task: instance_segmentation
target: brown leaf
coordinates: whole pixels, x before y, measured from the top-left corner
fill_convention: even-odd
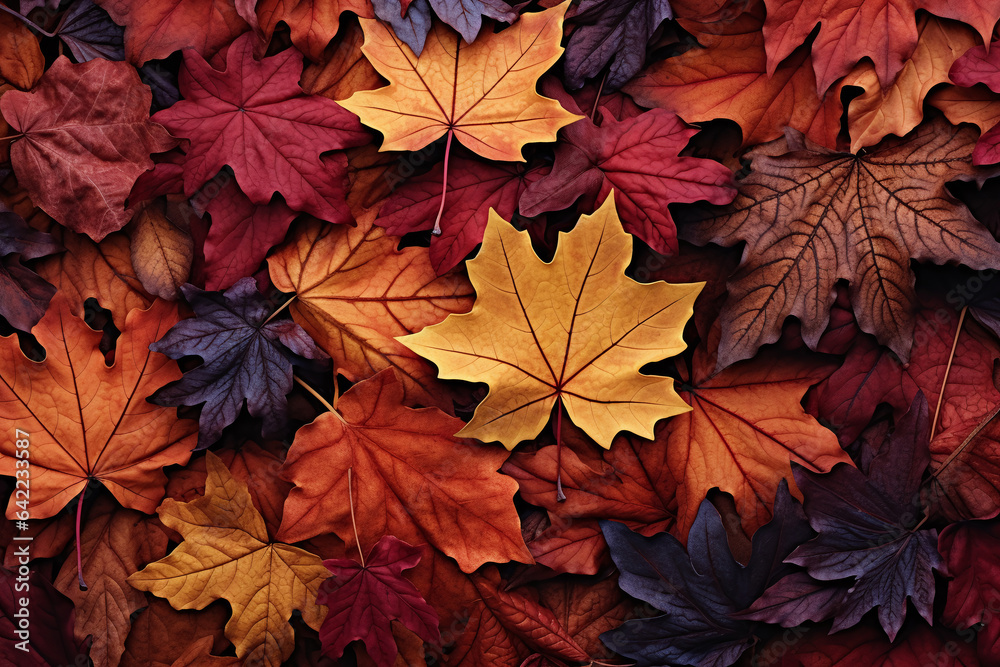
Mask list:
[[[220,653],[229,644],[224,635],[224,625],[229,615],[224,603],[216,603],[201,611],[176,611],[166,601],[148,596],[148,605],[136,618],[125,642],[125,650],[119,667],[169,667],[185,653],[191,643],[199,643],[204,637],[212,640],[204,652]]]
[[[0,14],[0,35],[4,35],[0,42],[0,84],[5,82],[20,90],[28,90],[36,84],[44,72],[45,62],[37,39],[23,22],[7,14]]]
[[[137,214],[132,223],[130,248],[132,264],[136,274],[146,291],[167,300],[177,300],[179,296],[179,287],[189,279],[194,252],[194,243],[190,235],[188,221],[186,217],[187,207],[169,207],[155,202],[145,207]]]

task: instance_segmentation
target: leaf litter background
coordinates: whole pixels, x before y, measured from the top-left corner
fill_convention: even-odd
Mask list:
[[[22,0],[0,4],[0,486],[9,499],[0,530],[0,665],[317,665],[563,667],[574,665],[1000,665],[1000,231],[1000,3],[993,0],[707,0],[543,0],[512,5],[502,0],[174,0]],[[30,637],[18,636],[18,606],[29,595]],[[30,537],[30,563],[21,563],[15,536]]]

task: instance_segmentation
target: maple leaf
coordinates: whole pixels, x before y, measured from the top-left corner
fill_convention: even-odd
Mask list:
[[[60,223],[99,241],[109,233],[122,228],[131,216],[125,209],[125,201],[138,175],[153,166],[149,153],[167,151],[176,143],[163,128],[149,119],[150,93],[131,66],[102,59],[72,65],[66,57],[59,57],[31,93],[12,91],[0,97],[0,111],[15,130],[23,134],[11,147],[11,158],[20,183],[28,190],[34,202]]]
[[[319,630],[324,609],[316,604],[317,589],[329,573],[318,557],[300,548],[270,541],[262,518],[253,505],[245,484],[234,478],[215,454],[208,452],[206,456],[208,473],[205,496],[191,502],[178,502],[167,498],[156,511],[164,525],[180,533],[184,539],[170,554],[128,577],[128,583],[134,587],[165,598],[177,609],[202,609],[215,600],[227,599],[234,612],[226,627],[226,636],[236,647],[237,656],[246,662],[277,667],[292,654],[295,634],[289,622],[293,609],[298,609],[308,627]]]
[[[666,613],[657,617],[628,621],[600,637],[612,650],[639,661],[643,665],[674,663],[719,667],[731,664],[756,640],[755,635],[766,629],[757,624],[731,616],[750,605],[768,585],[793,568],[781,562],[795,547],[812,534],[800,506],[790,495],[786,484],[780,483],[774,503],[777,509],[773,519],[754,534],[750,561],[744,567],[732,556],[721,516],[708,499],[702,502],[688,538],[687,551],[673,535],[663,534],[644,537],[615,522],[601,521],[602,528],[620,573],[619,585],[624,591]]]
[[[689,410],[674,391],[672,379],[638,373],[640,366],[675,354],[683,349],[682,331],[702,284],[639,284],[622,275],[631,258],[632,238],[621,229],[612,193],[593,215],[582,216],[571,233],[562,233],[553,261],[546,264],[533,252],[527,232],[519,232],[492,211],[480,252],[467,266],[478,298],[470,314],[451,315],[443,322],[397,340],[436,364],[441,378],[487,382],[491,391],[459,435],[501,442],[510,450],[521,441],[535,437],[547,423],[554,404],[561,403],[572,420],[605,449],[616,434],[624,429],[650,439],[655,421]]]
[[[506,219],[512,218],[529,183],[538,178],[538,170],[525,171],[522,165],[484,162],[462,157],[452,157],[450,167],[453,173],[449,178],[444,207],[440,221],[441,235],[432,235],[430,245],[430,260],[437,274],[445,274],[457,265],[481,243],[491,208]],[[425,174],[409,179],[392,193],[381,207],[376,223],[390,234],[401,236],[408,232],[432,228],[435,214],[440,206],[441,186],[444,169],[443,163],[439,163]]]
[[[693,409],[669,421],[662,436],[665,441],[668,465],[676,479],[684,481],[677,488],[677,524],[672,531],[678,536],[686,535],[697,515],[700,503],[713,486],[733,495],[744,529],[750,535],[772,518],[770,503],[782,478],[791,478],[791,461],[815,472],[828,472],[838,461],[853,465],[834,434],[804,412],[800,403],[807,389],[824,378],[833,370],[832,366],[812,357],[787,353],[762,353],[753,359],[713,373],[713,361],[701,348],[695,353],[691,371],[682,368],[680,395]],[[766,390],[766,401],[760,398]]]
[[[270,276],[276,288],[284,292],[295,292],[296,298],[289,307],[293,317],[332,358],[337,371],[353,382],[367,378],[386,368],[396,368],[404,385],[408,402],[439,406],[451,412],[454,392],[436,381],[432,366],[393,338],[439,322],[448,314],[467,311],[471,307],[472,288],[464,277],[454,274],[439,278],[430,263],[426,249],[413,247],[397,250],[398,239],[387,236],[369,220],[354,227],[335,227],[308,221],[297,226],[290,241],[268,258]]]
[[[83,62],[97,58],[105,58],[109,60],[125,60],[125,52],[123,43],[124,33],[123,29],[112,21],[107,12],[90,0],[74,0],[62,15],[54,32],[69,48],[77,62]]]
[[[903,66],[905,60],[913,51],[919,38],[915,14],[917,9],[923,9],[942,17],[955,19],[972,24],[984,41],[988,41],[1000,13],[1000,3],[995,0],[980,0],[956,4],[943,0],[836,0],[826,3],[813,3],[800,0],[764,0],[767,7],[767,19],[763,28],[768,59],[768,73],[773,73],[780,62],[802,44],[818,24],[822,24],[811,48],[819,91],[825,92],[835,80],[848,73],[856,62],[866,56],[871,59],[883,88],[890,86]]]
[[[964,522],[950,525],[941,532],[938,542],[938,548],[944,559],[945,569],[955,576],[948,584],[946,603],[941,619],[945,625],[966,631],[980,623],[985,624],[975,635],[979,656],[984,661],[994,662],[1000,659],[1000,618],[997,614],[1000,597],[1000,573],[997,569],[995,559],[988,556],[1000,546],[1000,534],[997,520]]]
[[[950,73],[951,80],[962,86],[972,86],[976,84],[985,84],[993,93],[1000,92],[1000,57],[996,48],[989,49],[980,45],[971,48],[953,63]],[[973,153],[973,164],[987,164],[1000,162],[1000,132],[995,125],[995,97],[979,102],[986,108],[970,109],[968,101],[962,106],[949,105],[945,108],[952,111],[948,118],[956,117],[963,122],[976,122],[983,131]],[[981,117],[983,111],[989,111],[985,118]],[[977,95],[977,102],[983,99]]]
[[[362,19],[365,36],[363,51],[378,72],[390,80],[390,85],[374,91],[360,91],[340,104],[360,116],[363,123],[382,132],[384,139],[380,150],[419,150],[447,133],[481,156],[491,160],[524,161],[520,151],[527,142],[554,141],[558,130],[578,117],[535,91],[535,80],[559,59],[563,17],[568,1],[550,9],[522,16],[513,26],[498,33],[488,33],[470,44],[462,44],[461,37],[438,24],[419,58],[381,22]]]
[[[763,2],[754,2],[749,11],[709,29],[696,22],[680,21],[681,25],[696,35],[700,44],[679,55],[651,64],[622,89],[642,105],[672,111],[691,124],[722,118],[731,119],[741,126],[744,148],[780,137],[786,126],[799,130],[821,145],[836,147],[841,124],[839,94],[822,96],[817,92],[808,51],[804,49],[796,51],[773,71],[767,71],[763,33]]]
[[[21,217],[7,210],[4,205],[0,204],[0,298],[0,313],[12,327],[24,331],[30,330],[43,315],[50,299],[55,292],[55,288],[21,263],[21,259],[29,260],[52,254],[61,249],[49,234],[35,230],[28,226]]]
[[[297,82],[302,70],[302,55],[292,48],[257,62],[253,57],[254,34],[248,32],[237,39],[227,51],[225,71],[214,70],[198,53],[185,50],[179,85],[184,99],[154,117],[175,135],[191,140],[183,170],[185,194],[189,196],[227,165],[231,166],[242,191],[256,204],[266,204],[275,192],[280,192],[290,207],[339,223],[351,220],[344,198],[345,157],[340,153],[326,160],[319,157],[321,152],[364,144],[370,139],[355,117],[329,98],[305,95]]]
[[[922,125],[904,139],[889,138],[866,155],[839,153],[814,145],[791,130],[786,138],[750,151],[752,171],[740,184],[740,193],[732,205],[722,210],[708,212],[684,228],[686,239],[698,244],[715,243],[728,246],[744,240],[749,243],[739,270],[730,281],[730,298],[723,309],[719,368],[752,356],[761,344],[777,341],[785,318],[792,314],[801,320],[803,340],[814,350],[827,324],[838,278],[850,281],[851,302],[861,330],[873,334],[905,361],[909,358],[916,304],[909,261],[960,262],[977,270],[996,266],[1000,247],[985,228],[944,189],[949,180],[972,180],[985,175],[968,164],[975,130],[952,127],[939,120]]]
[[[237,13],[233,0],[169,0],[151,3],[140,0],[95,0],[97,4],[107,11],[115,22],[125,27],[125,53],[128,61],[139,67],[150,60],[164,59],[176,50],[192,49],[206,58],[211,57],[248,29],[248,25]]]
[[[373,18],[370,4],[364,0],[259,0],[256,4],[256,16],[266,41],[270,41],[279,22],[283,22],[289,27],[293,44],[312,61],[319,61],[327,45],[338,32],[340,25],[340,15],[347,10],[363,18]]]
[[[223,630],[229,611],[222,605],[211,605],[203,611],[176,611],[164,600],[147,595],[147,607],[137,614],[126,639],[120,667],[169,667],[193,644],[208,638],[214,641],[213,652],[218,653],[230,644],[224,637]]]
[[[892,641],[906,618],[907,598],[911,599],[919,614],[931,623],[935,587],[933,569],[944,569],[937,548],[937,529],[921,529],[917,521],[921,513],[919,488],[931,456],[927,448],[929,425],[927,402],[920,393],[885,442],[877,444],[864,457],[870,461],[866,471],[839,465],[827,474],[817,474],[797,466],[793,468],[794,478],[805,498],[804,509],[817,536],[796,549],[785,561],[806,567],[808,578],[798,572],[779,581],[754,603],[747,617],[794,627],[805,620],[834,619],[833,632],[857,624],[866,613],[878,606],[878,620]],[[847,580],[839,588],[830,581]]]
[[[429,543],[456,560],[464,572],[471,572],[485,562],[532,561],[522,539],[517,514],[511,500],[518,485],[497,472],[507,453],[451,436],[463,423],[435,408],[413,409],[402,407],[403,390],[392,370],[386,370],[345,392],[337,404],[339,414],[325,412],[310,424],[298,430],[283,467],[282,478],[296,484],[286,500],[278,538],[294,543],[329,531],[365,552],[384,535],[391,534],[411,544]],[[349,468],[358,481],[354,494],[360,546],[355,541],[347,490]]]
[[[174,412],[143,401],[159,385],[180,377],[175,364],[147,347],[177,320],[177,306],[158,301],[146,311],[131,310],[116,345],[114,366],[106,366],[104,354],[97,348],[103,334],[93,330],[71,312],[69,304],[57,292],[43,318],[31,331],[47,354],[43,363],[27,360],[14,336],[0,338],[0,403],[3,407],[0,420],[11,434],[17,428],[31,435],[31,518],[50,518],[84,490],[90,479],[100,481],[124,507],[150,513],[162,497],[166,478],[161,469],[169,464],[184,464],[189,459],[195,432],[193,421],[176,419]],[[15,476],[16,465],[15,439],[9,438],[0,442],[0,475]],[[12,494],[7,513],[12,519],[17,508]]]
[[[304,359],[322,359],[327,358],[300,326],[288,320],[268,321],[271,309],[258,291],[253,278],[243,278],[223,294],[204,291],[188,284],[180,288],[197,316],[178,322],[161,339],[150,345],[150,349],[175,359],[195,354],[203,359],[202,365],[185,373],[183,378],[158,390],[149,399],[158,405],[169,406],[204,404],[199,421],[199,450],[218,440],[224,428],[235,421],[245,400],[250,414],[263,419],[263,432],[266,438],[280,435],[286,419],[286,397],[292,388],[292,365],[305,363]]]
[[[76,610],[76,637],[83,639],[93,637],[89,656],[96,664],[118,665],[125,650],[124,643],[131,624],[131,615],[148,604],[144,595],[126,583],[126,578],[148,563],[164,556],[167,550],[168,536],[158,522],[132,510],[122,509],[105,495],[89,506],[79,546],[84,558],[84,572],[78,572],[76,559],[66,559],[55,580],[56,587],[74,602]],[[88,589],[81,592],[78,582],[81,574],[88,583]]]
[[[681,157],[680,153],[698,130],[688,127],[673,113],[656,109],[622,121],[607,117],[599,127],[589,119],[579,120],[563,130],[564,139],[555,149],[555,161],[550,172],[529,185],[520,200],[521,214],[528,216],[568,208],[582,196],[588,209],[595,202],[603,202],[613,188],[616,193],[616,203],[625,231],[643,240],[654,250],[663,254],[676,254],[678,250],[674,221],[666,204],[704,200],[716,204],[730,203],[735,195],[732,172],[718,162],[694,157]]]
[[[364,39],[363,30],[355,21],[345,27],[336,42],[325,48],[321,58],[306,67],[302,74],[300,85],[305,93],[311,95],[321,95],[337,101],[345,99],[358,90],[370,90],[380,87],[383,81],[364,55],[361,50]]]
[[[397,37],[404,43],[408,45],[416,56],[420,56],[432,24],[432,17],[431,6],[428,0],[378,0],[372,0],[375,16],[379,19],[390,24]]]
[[[891,85],[883,89],[874,66],[868,61],[862,61],[841,82],[840,87],[855,86],[862,88],[864,92],[850,102],[848,109],[848,129],[851,136],[850,152],[857,152],[860,148],[877,144],[888,134],[904,136],[916,127],[923,119],[923,100],[935,85],[950,82],[949,71],[956,59],[977,43],[975,34],[964,26],[925,15],[918,22],[917,28],[919,36],[913,51],[904,62],[899,73]]]
[[[605,85],[612,90],[617,90],[632,78],[642,67],[645,61],[647,44],[660,24],[673,16],[669,2],[665,0],[615,0],[611,3],[600,0],[582,0],[572,17],[572,23],[577,25],[566,46],[564,77],[568,86],[574,90],[582,87],[585,79],[595,77],[610,64]]]
[[[377,666],[391,666],[398,654],[390,628],[390,621],[398,620],[428,643],[441,641],[437,615],[412,584],[402,574],[403,570],[410,569],[419,562],[421,549],[389,535],[385,535],[375,545],[362,564],[349,559],[327,560],[323,562],[333,575],[319,586],[317,602],[328,607],[329,611],[320,630],[324,654],[335,659],[340,658],[348,643],[355,640],[362,640]]]
[[[567,631],[592,659],[599,660],[611,657],[610,652],[599,639],[603,632],[614,629],[637,613],[639,603],[623,593],[618,584],[618,575],[613,575],[605,578],[579,579],[558,578],[536,585],[540,600],[556,617]]]

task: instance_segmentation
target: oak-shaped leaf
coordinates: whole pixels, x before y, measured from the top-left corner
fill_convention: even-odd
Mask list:
[[[45,518],[55,515],[72,499],[82,493],[91,479],[101,482],[123,506],[150,514],[163,496],[166,477],[161,470],[166,465],[187,463],[195,439],[194,421],[176,418],[176,412],[144,401],[158,386],[181,377],[176,364],[148,347],[178,320],[177,306],[158,300],[147,310],[131,309],[116,344],[113,365],[108,366],[99,346],[103,333],[90,329],[81,318],[74,315],[68,302],[57,292],[45,315],[31,331],[46,353],[44,362],[30,361],[21,350],[16,336],[0,337],[0,423],[13,436],[16,428],[29,434],[31,452],[30,517]],[[14,436],[0,441],[0,475],[15,476],[17,458]],[[17,511],[16,498],[11,494],[7,515],[12,519]]]
[[[146,2],[142,0],[95,0],[97,4],[107,11],[115,22],[125,27],[125,52],[128,61],[139,67],[150,60],[164,59],[176,50],[191,49],[208,59],[247,30],[248,26],[238,13],[232,0],[169,0],[165,2]]]
[[[550,9],[522,16],[514,25],[498,33],[488,33],[470,44],[442,24],[437,24],[419,58],[388,27],[376,20],[361,20],[366,35],[363,51],[378,72],[390,80],[389,85],[374,91],[360,91],[340,104],[360,116],[363,123],[382,132],[384,139],[381,150],[418,150],[448,133],[479,155],[491,160],[524,161],[520,151],[526,143],[555,141],[557,131],[577,118],[551,99],[539,95],[535,89],[536,80],[560,58],[563,16],[569,3],[565,2]]]
[[[333,575],[321,584],[317,596],[317,602],[329,609],[320,631],[324,654],[337,660],[351,641],[362,640],[368,653],[378,667],[391,667],[398,655],[390,624],[396,619],[428,643],[440,642],[439,621],[436,612],[423,598],[418,590],[402,574],[404,570],[411,569],[419,562],[421,549],[389,535],[385,535],[374,546],[362,565],[351,559],[331,559],[323,562]]]
[[[304,364],[306,359],[325,359],[325,355],[300,326],[289,320],[266,321],[272,310],[257,290],[255,279],[248,277],[240,280],[224,293],[203,291],[187,283],[180,288],[196,316],[183,320],[170,329],[161,339],[150,345],[150,349],[176,359],[193,354],[202,358],[202,364],[184,374],[183,378],[157,390],[149,400],[163,406],[195,405],[204,404],[199,421],[198,449],[205,448],[218,440],[224,428],[235,421],[245,400],[251,415],[262,419],[264,437],[280,436],[286,420],[287,394],[292,391],[292,364]]]
[[[48,234],[29,227],[21,217],[0,205],[0,313],[12,327],[27,332],[41,319],[56,288],[22,264],[21,259],[29,260],[52,254],[60,250],[60,245]]]
[[[59,223],[99,241],[109,233],[122,228],[132,215],[125,208],[125,201],[137,177],[154,166],[149,154],[168,150],[176,144],[165,129],[149,119],[151,94],[130,65],[101,58],[74,65],[65,57],[59,57],[31,93],[10,91],[0,99],[0,112],[16,131],[24,134],[11,145],[11,158],[18,181],[28,192],[35,203]]]
[[[225,71],[214,70],[197,52],[185,51],[179,79],[183,100],[153,117],[176,136],[191,140],[183,171],[185,195],[191,196],[225,165],[231,166],[242,191],[256,204],[266,204],[279,191],[290,207],[333,222],[348,222],[351,218],[345,200],[346,157],[341,153],[324,160],[320,153],[367,143],[370,138],[354,116],[332,100],[316,95],[305,95],[298,84],[304,58],[296,49],[289,49],[258,61],[253,58],[254,34],[247,33],[239,37],[227,51]]]
[[[453,437],[463,422],[435,408],[410,409],[402,405],[403,387],[390,368],[356,385],[338,401],[338,414],[326,413],[298,430],[282,470],[282,478],[296,484],[286,499],[278,538],[293,543],[332,531],[350,546],[368,552],[383,535],[391,534],[411,544],[429,543],[457,561],[464,572],[471,572],[486,562],[533,561],[521,537],[520,523],[512,499],[518,488],[515,481],[496,472],[507,456],[504,450]],[[360,545],[356,544],[348,492],[349,470],[353,470],[355,515]]]
[[[672,379],[640,374],[640,366],[679,353],[684,347],[682,331],[692,312],[693,302],[703,284],[637,283],[623,274],[631,259],[632,239],[620,226],[612,193],[593,215],[583,216],[571,232],[562,232],[553,261],[544,263],[534,252],[527,232],[520,232],[492,211],[479,255],[467,265],[477,297],[473,310],[398,340],[437,365],[440,377],[488,383],[491,391],[459,435],[500,442],[512,450],[520,441],[536,437],[548,420],[553,407],[566,410],[572,421],[606,449],[619,431],[627,430],[650,439],[656,421],[691,409],[674,392]]]
[[[910,259],[938,263],[959,262],[976,269],[1000,267],[1000,244],[945,187],[948,181],[984,178],[987,172],[972,167],[969,160],[976,134],[970,127],[955,128],[940,119],[923,124],[904,138],[889,138],[867,153],[856,155],[823,149],[790,129],[785,138],[749,151],[752,171],[739,185],[740,193],[730,207],[693,214],[691,223],[682,227],[682,237],[698,244],[714,243],[730,246],[742,241],[748,242],[741,265],[729,284],[731,294],[722,312],[722,341],[719,351],[719,368],[752,356],[762,344],[777,341],[786,317],[795,315],[802,323],[802,338],[814,350],[828,323],[837,280],[849,280],[852,307],[861,330],[873,334],[905,361],[909,358],[916,306]]]
[[[555,160],[550,172],[529,185],[520,200],[521,214],[528,216],[567,208],[582,198],[584,207],[590,210],[605,199],[613,188],[616,193],[616,206],[625,231],[638,237],[659,253],[667,255],[677,254],[678,249],[675,223],[667,205],[674,203],[689,203],[702,200],[715,204],[729,204],[735,195],[732,172],[720,163],[702,158],[681,156],[681,152],[698,131],[687,126],[676,114],[660,109],[655,109],[619,122],[607,113],[600,127],[587,117],[563,129],[563,139],[555,148]]]
[[[226,599],[234,610],[225,630],[226,637],[236,646],[237,655],[246,663],[278,667],[291,655],[294,645],[294,631],[289,622],[293,609],[299,609],[307,626],[319,631],[324,609],[315,602],[320,583],[330,574],[319,557],[302,549],[270,541],[262,517],[253,505],[246,485],[233,477],[218,457],[209,451],[206,455],[208,472],[205,495],[191,502],[179,502],[167,498],[156,511],[164,525],[180,533],[184,539],[170,554],[128,577],[128,583],[138,589],[166,598],[175,609],[202,609],[215,600]]]
[[[498,163],[453,156],[450,161],[447,192],[440,222],[441,235],[432,235],[429,252],[431,262],[438,274],[445,274],[457,265],[481,243],[491,208],[505,219],[511,219],[518,207],[518,203],[529,184],[539,177],[539,169],[525,170],[523,165]],[[409,179],[397,188],[381,207],[376,223],[390,234],[401,236],[411,231],[432,229],[436,214],[441,204],[443,163],[439,163],[426,173]]]
[[[603,521],[602,528],[613,558],[621,573],[619,585],[624,591],[666,613],[662,616],[628,621],[600,637],[609,648],[644,665],[684,664],[702,667],[724,667],[731,664],[767,630],[757,623],[732,616],[748,607],[769,585],[793,569],[782,561],[792,550],[812,534],[801,507],[791,496],[785,483],[780,483],[774,502],[774,518],[754,534],[750,561],[744,567],[733,557],[722,518],[710,501],[703,500],[687,541],[687,550],[673,535],[661,534],[644,537],[615,522]]]
[[[911,600],[920,615],[931,624],[935,585],[933,569],[944,570],[937,548],[937,529],[921,528],[920,486],[931,457],[928,448],[929,415],[926,399],[919,393],[906,413],[885,441],[871,446],[879,449],[861,455],[869,462],[866,470],[842,465],[823,475],[795,466],[792,472],[803,495],[805,512],[817,536],[796,549],[785,561],[805,567],[806,573],[796,572],[776,583],[755,602],[747,617],[792,627],[806,620],[833,620],[833,632],[855,625],[867,613],[877,606],[879,622],[892,641],[906,619],[907,599]]]
[[[353,382],[367,378],[387,368],[394,368],[403,382],[408,404],[435,405],[452,412],[455,390],[436,380],[433,367],[395,338],[440,322],[449,314],[467,312],[472,304],[472,288],[463,274],[436,275],[426,248],[410,247],[398,250],[399,239],[387,235],[369,219],[354,227],[325,225],[315,221],[305,221],[295,227],[288,242],[268,257],[269,274],[276,288],[284,292],[295,292],[296,298],[289,307],[293,317],[334,361],[335,370]]]
[[[810,46],[819,90],[824,93],[836,80],[850,71],[856,62],[865,57],[871,58],[883,89],[890,86],[918,41],[916,10],[922,9],[941,17],[955,19],[972,25],[984,41],[988,41],[1000,14],[1000,4],[995,0],[977,0],[973,2],[953,3],[946,0],[834,0],[824,3],[816,3],[805,0],[765,0],[768,16],[763,28],[768,58],[768,72],[773,73],[780,62],[806,41],[811,32],[819,25],[818,33]]]
[[[585,79],[596,77],[606,66],[611,65],[604,85],[615,91],[630,80],[642,67],[645,61],[647,44],[661,23],[674,17],[668,0],[616,0],[609,2],[602,0],[583,0],[573,14],[571,22],[577,25],[566,46],[564,76],[569,87],[575,89],[582,87]]]

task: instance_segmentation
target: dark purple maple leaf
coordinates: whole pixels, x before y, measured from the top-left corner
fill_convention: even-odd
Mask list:
[[[793,464],[794,480],[805,497],[804,506],[809,522],[819,535],[797,548],[785,561],[805,567],[806,571],[792,574],[768,589],[743,617],[793,627],[807,620],[819,621],[834,618],[832,632],[855,625],[869,611],[878,606],[878,618],[891,641],[905,621],[908,597],[922,617],[932,624],[935,585],[933,569],[942,569],[942,560],[937,550],[937,529],[919,529],[921,516],[920,489],[923,474],[930,461],[928,442],[929,423],[927,401],[920,392],[893,432],[881,445],[865,470],[837,464],[828,474],[814,473]]]
[[[416,55],[420,55],[432,23],[431,9],[428,0],[414,0],[403,10],[399,0],[372,0],[374,11],[378,18],[389,23],[398,37],[411,48]]]
[[[724,667],[730,665],[749,647],[757,641],[756,633],[768,631],[764,625],[732,616],[746,608],[772,583],[795,570],[782,561],[794,548],[812,535],[801,506],[790,496],[786,482],[782,479],[777,490],[773,519],[753,535],[750,561],[746,567],[740,565],[732,555],[722,517],[709,500],[703,501],[689,534],[687,551],[673,535],[666,533],[645,537],[616,522],[602,521],[601,526],[620,574],[619,585],[624,591],[666,613],[657,617],[627,621],[619,627],[600,636],[610,649],[637,661],[638,665],[682,664],[703,667]]]
[[[656,30],[664,20],[674,18],[668,0],[583,0],[570,20],[579,26],[572,32],[566,48],[564,71],[564,77],[569,89],[577,89],[583,86],[585,79],[595,77],[610,63],[610,69],[604,86],[610,90],[616,90],[630,80],[642,67],[645,61],[647,45]]]
[[[471,44],[476,38],[482,25],[482,15],[502,22],[511,23],[518,18],[518,14],[512,7],[502,0],[429,0],[431,6],[438,17],[458,32],[467,43]]]
[[[203,364],[189,371],[180,379],[158,390],[149,400],[161,406],[192,406],[204,403],[200,418],[198,450],[217,442],[225,427],[234,422],[245,400],[250,414],[263,419],[263,436],[279,437],[286,420],[287,396],[292,387],[292,365],[306,363],[305,359],[328,359],[299,325],[289,320],[266,321],[271,309],[256,288],[255,279],[248,277],[240,280],[224,293],[204,291],[190,285],[182,285],[181,290],[197,316],[183,320],[171,328],[162,339],[150,345],[150,349],[174,359],[194,355],[203,358]]]
[[[303,56],[294,47],[258,61],[253,56],[256,36],[250,31],[238,37],[228,49],[225,71],[214,70],[199,54],[186,49],[180,75],[180,88],[184,99],[155,115],[155,121],[164,125],[173,135],[191,140],[183,173],[185,194],[190,196],[228,163],[242,190],[254,204],[267,204],[278,191],[292,208],[332,222],[349,222],[353,220],[345,199],[347,159],[343,152],[321,159],[322,152],[362,145],[370,141],[370,136],[361,126],[357,117],[329,98],[304,94],[298,83],[303,68]]]
[[[398,649],[389,624],[396,619],[428,643],[440,644],[439,620],[436,612],[423,598],[415,586],[402,575],[403,570],[411,569],[419,563],[421,549],[386,534],[373,547],[362,565],[350,559],[325,560],[324,564],[334,575],[320,584],[316,602],[330,609],[319,632],[325,654],[334,659],[339,658],[348,644],[356,640],[363,641],[369,655],[379,667],[390,667],[395,661]]]
[[[114,23],[106,11],[89,0],[76,0],[67,8],[54,32],[66,43],[77,62],[84,62],[97,58],[104,58],[110,60],[124,60],[124,28]]]
[[[20,259],[32,259],[55,253],[63,248],[48,234],[29,227],[22,218],[0,204],[0,313],[13,327],[22,331],[30,331],[43,315],[56,288],[22,264]]]

